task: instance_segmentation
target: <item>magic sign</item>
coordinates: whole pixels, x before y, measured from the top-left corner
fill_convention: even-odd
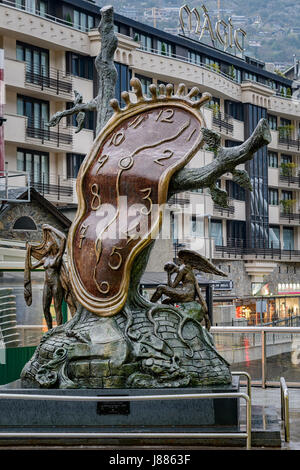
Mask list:
[[[216,47],[217,43],[223,47],[224,51],[235,48],[242,53],[244,52],[244,39],[246,36],[246,32],[240,28],[235,29],[232,23],[232,19],[228,18],[227,22],[220,18],[213,27],[208,11],[204,5],[201,6],[203,13],[203,22],[201,16],[197,8],[190,9],[188,5],[186,4],[179,9],[179,15],[180,25],[184,35],[185,35],[187,30],[190,34],[192,32],[199,36],[199,40],[201,40],[206,31],[208,32],[214,47]],[[187,20],[187,25],[185,25],[184,18]]]

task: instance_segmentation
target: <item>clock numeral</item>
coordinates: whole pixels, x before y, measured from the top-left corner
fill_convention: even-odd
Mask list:
[[[109,145],[113,145],[118,146],[125,140],[125,136],[124,131],[120,131],[118,132],[112,136],[111,140]]]
[[[80,234],[79,249],[83,248],[82,247],[82,244],[83,240],[87,237],[85,237],[87,230],[89,226],[89,225],[82,224],[81,228],[80,229]]]
[[[152,189],[150,188],[146,188],[141,190],[139,190],[143,193],[145,193],[145,196],[141,199],[149,202],[149,208],[148,212],[144,206],[141,210],[141,213],[144,215],[148,215],[151,213],[153,204],[151,198],[150,199],[150,195],[152,191]]]
[[[100,156],[97,162],[99,163],[99,168],[98,166],[97,173],[98,173],[101,168],[102,168],[109,158],[109,155],[105,155],[107,154]]]
[[[97,183],[94,183],[91,187],[91,193],[93,196],[91,203],[91,209],[94,210],[98,210],[101,205],[101,198],[99,194],[99,187]]]
[[[162,109],[159,113],[156,119],[156,121],[164,122],[168,123],[172,123],[174,122],[173,119],[172,119],[175,113],[176,112],[172,109]]]
[[[138,126],[145,120],[145,116],[141,115],[143,116],[138,116],[127,126],[134,128],[140,127]]]
[[[161,166],[164,166],[164,164],[160,162],[163,160],[166,160],[171,158],[174,154],[174,152],[168,149],[166,151],[165,149],[163,153],[167,155],[166,156],[158,158],[159,159],[154,160],[154,162]]]

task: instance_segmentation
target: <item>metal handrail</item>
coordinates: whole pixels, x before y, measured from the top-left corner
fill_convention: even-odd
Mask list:
[[[244,333],[261,333],[261,361],[262,377],[261,382],[262,388],[266,388],[267,380],[267,358],[266,351],[267,347],[266,340],[266,334],[285,333],[300,333],[300,327],[283,327],[261,326],[260,327],[254,326],[241,326],[237,327],[231,326],[227,326],[223,327],[219,326],[212,326],[210,330],[211,333],[231,333],[235,332]]]
[[[236,393],[213,393],[166,395],[158,395],[114,396],[77,396],[29,394],[3,393],[0,392],[0,399],[6,399],[51,401],[82,401],[86,402],[113,401],[117,402],[130,401],[143,401],[193,399],[209,399],[232,398],[241,398],[246,400],[246,432],[213,433],[189,432],[150,432],[112,432],[72,433],[64,432],[60,433],[54,432],[49,433],[45,432],[37,433],[32,432],[28,433],[0,432],[0,438],[46,438],[114,438],[204,438],[214,438],[218,437],[227,438],[246,438],[246,445],[247,449],[251,449],[251,398],[245,393],[240,392]]]
[[[281,400],[281,419],[283,420],[284,426],[285,436],[285,440],[286,442],[290,442],[290,432],[289,411],[289,395],[288,388],[285,381],[284,377],[280,378]]]
[[[244,371],[232,371],[231,374],[233,376],[245,376],[247,381],[247,393],[251,401],[251,378],[250,374]]]

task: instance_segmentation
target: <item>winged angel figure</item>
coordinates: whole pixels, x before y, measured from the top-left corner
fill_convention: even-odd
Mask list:
[[[166,264],[164,268],[168,275],[168,280],[167,285],[159,285],[151,298],[151,302],[156,302],[164,295],[167,297],[161,303],[166,304],[183,303],[196,301],[201,305],[206,327],[210,329],[210,324],[207,305],[201,293],[197,279],[195,275],[194,270],[226,277],[225,273],[218,269],[204,257],[195,251],[187,250],[180,250],[178,253],[179,265],[171,262]],[[176,277],[172,281],[172,275],[176,273]]]

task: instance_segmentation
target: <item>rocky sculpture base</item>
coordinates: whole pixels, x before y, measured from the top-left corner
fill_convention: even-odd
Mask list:
[[[148,309],[141,308],[134,311],[125,308],[118,314],[113,317],[101,318],[81,308],[69,322],[47,332],[43,337],[33,357],[25,366],[21,375],[22,386],[32,388],[163,388],[196,387],[204,385],[229,384],[231,380],[229,365],[215,349],[211,335],[201,325],[201,306],[196,302],[189,302],[180,308],[161,304],[151,304]]]

